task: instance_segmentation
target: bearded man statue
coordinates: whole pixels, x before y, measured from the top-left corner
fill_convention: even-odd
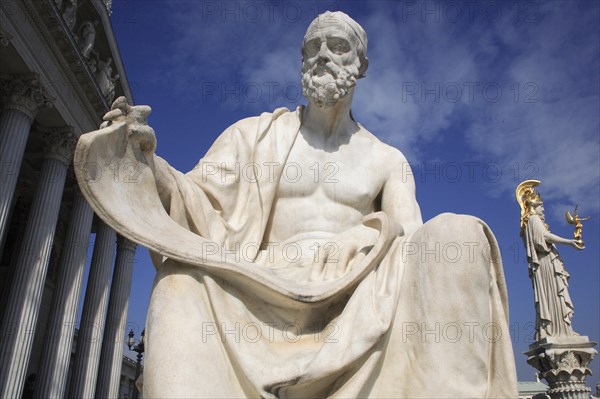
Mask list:
[[[398,150],[381,142],[354,119],[351,113],[354,86],[367,73],[367,36],[360,25],[343,12],[326,12],[311,22],[303,42],[302,85],[308,104],[291,111],[283,108],[239,121],[225,130],[193,170],[183,175],[155,154],[156,138],[146,120],[151,108],[144,106],[129,107],[124,98],[117,99],[100,130],[81,137],[76,154],[76,165],[108,165],[110,161],[134,162],[139,171],[137,184],[115,183],[108,173],[86,175],[84,167],[77,171],[82,190],[99,216],[119,233],[151,250],[156,271],[145,334],[146,353],[143,392],[144,398],[207,397],[315,398],[320,397],[428,397],[517,397],[516,376],[508,325],[508,308],[505,282],[497,244],[489,228],[475,217],[443,214],[423,224],[406,158]]]

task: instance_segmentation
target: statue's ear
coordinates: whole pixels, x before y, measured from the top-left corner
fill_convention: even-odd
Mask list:
[[[358,78],[363,78],[366,76],[366,72],[368,68],[369,62],[367,57],[365,57],[361,60],[361,64],[359,70],[359,74]]]

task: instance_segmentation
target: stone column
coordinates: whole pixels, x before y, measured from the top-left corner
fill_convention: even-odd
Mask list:
[[[118,398],[120,383],[123,351],[130,293],[134,258],[137,245],[120,235],[117,240],[117,254],[111,289],[106,326],[103,339],[98,378],[95,395],[98,398]]]
[[[0,332],[0,397],[7,398],[20,397],[24,385],[29,357],[31,353],[41,299],[59,211],[68,166],[71,161],[75,142],[71,128],[50,130],[44,137],[46,154],[41,170],[16,264],[7,307]]]
[[[31,126],[38,109],[41,105],[52,106],[49,97],[41,85],[37,76],[33,74],[26,75],[5,75],[0,82],[0,95],[5,106],[0,114],[0,246],[4,246],[4,241],[9,222],[10,209],[19,172]]]
[[[75,191],[65,243],[60,259],[57,283],[54,293],[46,335],[45,346],[36,381],[35,398],[65,398],[65,387],[67,378],[77,314],[77,310],[80,298],[84,270],[93,217],[93,212],[76,185]]]
[[[114,258],[116,233],[107,225],[99,220],[95,241],[91,267],[87,285],[73,371],[68,395],[65,397],[76,398],[93,398],[96,385],[98,368],[107,308],[110,281]]]

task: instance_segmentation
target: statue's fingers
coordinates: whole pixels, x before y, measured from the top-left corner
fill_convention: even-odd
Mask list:
[[[335,272],[335,276],[336,278],[341,276],[343,275],[345,270],[344,259],[342,258],[336,262]]]
[[[112,121],[116,119],[121,116],[123,116],[125,115],[123,111],[120,109],[114,109],[108,112],[103,116],[103,120],[108,121]]]
[[[313,263],[311,267],[311,271],[309,281],[319,281],[322,279],[322,275],[325,265],[325,259],[324,255],[321,250],[321,247],[317,252],[317,256],[313,259]]]
[[[345,273],[347,273],[352,270],[352,269],[351,265],[360,263],[366,256],[365,252],[360,251],[356,253],[355,253],[346,266]]]
[[[343,273],[345,268],[344,264],[345,264],[347,258],[346,251],[342,251],[339,257],[338,255],[336,260],[335,258],[335,277],[340,277]]]
[[[324,277],[327,267],[328,255],[328,251],[323,245],[319,245],[318,249],[316,253],[311,271],[311,275],[310,280],[313,281],[323,281]]]
[[[334,258],[333,260],[328,258],[325,265],[324,276],[323,280],[327,281],[332,279],[335,278],[337,271],[336,269],[337,265],[336,261]]]
[[[340,257],[338,261],[337,274],[338,277],[344,275],[347,270],[348,266],[356,254],[355,246],[351,246],[353,247],[342,252]]]
[[[113,103],[111,107],[112,110],[119,109],[120,109],[125,112],[127,112],[129,107],[127,100],[125,96],[119,96]]]

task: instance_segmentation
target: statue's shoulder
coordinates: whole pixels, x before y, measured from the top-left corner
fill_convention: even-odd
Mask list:
[[[225,154],[223,153],[234,154],[232,149],[246,148],[251,150],[259,137],[269,131],[273,122],[281,118],[289,118],[290,121],[298,120],[297,112],[291,111],[286,108],[279,108],[272,112],[265,112],[258,116],[247,117],[237,121],[225,129],[213,143],[206,156],[212,156],[215,154]]]
[[[544,223],[540,217],[540,216],[534,213],[528,217],[528,223],[531,225],[543,226],[544,224]]]
[[[260,116],[250,116],[252,117],[247,117],[237,121],[231,125],[226,129],[225,128],[224,134],[233,134],[234,132],[241,133],[246,133],[250,132],[255,131],[258,125],[259,120]]]
[[[406,157],[404,155],[399,149],[382,141],[375,135],[365,128],[363,125],[359,124],[361,137],[367,142],[372,149],[373,152],[377,154],[377,158],[385,162],[383,164],[392,165],[397,165],[400,163],[407,163]]]
[[[254,135],[267,127],[275,121],[281,118],[285,118],[298,119],[299,117],[300,108],[294,110],[290,110],[284,107],[280,107],[271,112],[264,112],[259,115],[244,118],[230,125],[224,132],[224,134],[233,134]]]

